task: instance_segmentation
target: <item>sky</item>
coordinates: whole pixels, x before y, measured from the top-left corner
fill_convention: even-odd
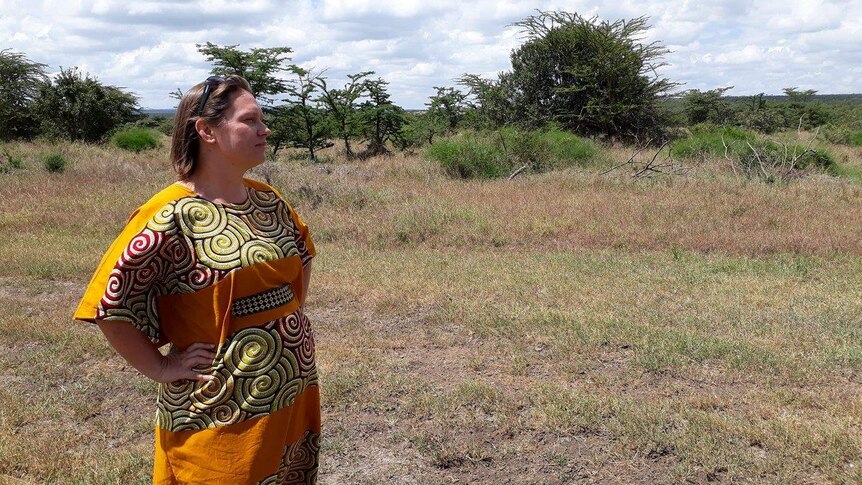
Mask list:
[[[388,81],[393,101],[405,108],[421,109],[438,86],[454,86],[454,79],[467,72],[490,78],[510,68],[510,53],[526,40],[514,23],[542,10],[563,10],[610,21],[647,16],[650,22],[643,42],[659,41],[670,50],[657,74],[682,84],[677,90],[734,86],[728,95],[781,94],[783,88],[813,89],[823,94],[862,93],[862,0],[760,0],[664,1],[642,0],[588,1],[439,0],[384,0],[208,1],[0,0],[0,48],[22,53],[33,61],[46,64],[49,74],[75,65],[108,85],[120,86],[137,95],[143,108],[172,108],[177,104],[168,94],[179,88],[183,90],[206,78],[211,67],[195,46],[208,41],[221,45],[237,45],[241,48],[286,46],[293,49],[292,62],[306,69],[323,70],[331,87],[344,83],[348,74],[369,70]]]

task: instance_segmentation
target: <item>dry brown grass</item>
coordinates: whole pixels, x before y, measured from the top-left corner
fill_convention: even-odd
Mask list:
[[[312,227],[319,249],[309,307],[316,326],[325,415],[321,483],[703,483],[718,480],[736,483],[854,483],[861,480],[862,260],[860,184],[818,177],[774,187],[740,180],[703,166],[687,177],[641,180],[576,171],[489,182],[452,181],[419,157],[398,156],[351,163],[336,161],[323,167],[284,161],[271,174]],[[0,439],[0,483],[147,483],[152,451],[153,386],[121,363],[95,329],[68,322],[73,308],[96,262],[133,208],[170,181],[162,151],[138,156],[80,145],[15,145],[29,168],[0,176],[0,259]],[[37,167],[37,153],[59,148],[74,162],[64,174],[48,174]]]

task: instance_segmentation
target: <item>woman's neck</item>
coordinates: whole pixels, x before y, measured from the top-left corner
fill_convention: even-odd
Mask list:
[[[248,196],[246,187],[243,182],[243,173],[236,172],[231,170],[220,170],[211,163],[201,163],[187,180],[181,183],[205,199],[218,203],[230,203],[235,204],[245,202]]]

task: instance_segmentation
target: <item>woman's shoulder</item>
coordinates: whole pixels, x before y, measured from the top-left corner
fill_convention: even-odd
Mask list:
[[[271,192],[281,197],[280,192],[274,187],[264,182],[253,179],[247,177],[243,177],[243,182],[247,187],[255,191],[262,192]]]

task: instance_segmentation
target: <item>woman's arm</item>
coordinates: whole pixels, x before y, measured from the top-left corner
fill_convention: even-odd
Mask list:
[[[201,342],[195,343],[184,350],[163,356],[148,338],[129,322],[119,321],[96,320],[96,322],[110,344],[128,363],[147,377],[157,382],[167,383],[182,379],[196,380],[202,382],[207,382],[213,379],[212,375],[203,373],[193,367],[211,369],[215,355],[215,345]]]

